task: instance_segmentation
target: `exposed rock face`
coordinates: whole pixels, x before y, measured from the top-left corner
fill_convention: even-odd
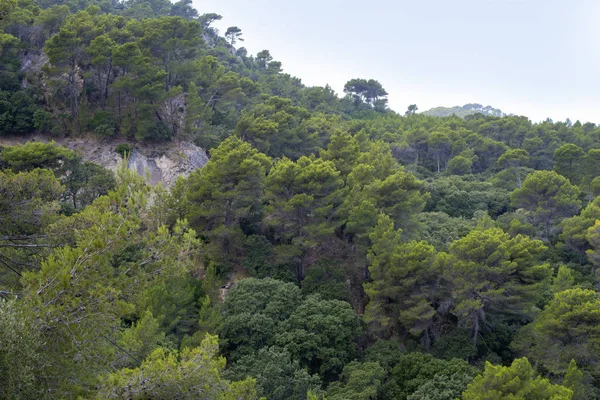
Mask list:
[[[133,147],[127,165],[142,175],[148,174],[150,183],[154,185],[160,183],[169,188],[180,175],[187,176],[195,169],[203,167],[208,161],[208,156],[203,149],[189,142],[169,142],[165,143],[129,143]],[[115,141],[108,142],[95,139],[67,139],[54,139],[56,143],[76,151],[86,160],[100,165],[115,172],[122,161],[121,156],[115,152],[116,146],[123,142]],[[50,142],[53,138],[48,137],[36,136],[35,137],[5,138],[0,138],[0,145],[14,145],[31,141]]]
[[[167,149],[163,152],[137,148],[133,149],[129,158],[128,163],[129,168],[133,168],[140,174],[148,173],[150,183],[153,184],[161,183],[167,187],[171,186],[180,175],[187,176],[195,169],[203,167],[208,161],[208,156],[204,150],[190,143],[184,142],[180,142]],[[103,165],[108,168],[116,169],[117,165]]]

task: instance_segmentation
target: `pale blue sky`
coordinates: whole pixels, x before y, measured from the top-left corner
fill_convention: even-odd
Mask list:
[[[501,108],[504,112],[525,115],[536,121],[548,118],[563,121],[567,119],[600,123],[600,0],[422,0],[405,1],[309,0],[300,1],[278,0],[194,0],[199,13],[217,12],[224,17],[216,26],[223,32],[229,26],[236,25],[242,29],[245,40],[242,44],[253,54],[267,48],[275,59],[282,62],[284,71],[300,78],[307,85],[330,85],[340,94],[345,82],[352,78],[371,78],[379,80],[389,93],[389,104],[395,111],[404,112],[409,104],[416,103],[421,111],[437,106],[454,106],[472,102]]]

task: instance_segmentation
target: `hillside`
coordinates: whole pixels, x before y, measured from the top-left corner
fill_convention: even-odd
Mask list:
[[[53,143],[73,151],[81,158],[82,162],[91,162],[116,173],[123,158],[118,150],[119,146],[128,148],[128,155],[127,164],[129,168],[133,169],[143,176],[148,175],[148,182],[152,185],[160,184],[169,189],[179,177],[186,177],[195,170],[204,166],[208,160],[208,156],[204,150],[191,143],[183,141],[152,143],[118,140],[108,140],[90,136],[83,138],[59,138],[48,135],[32,135],[0,137],[0,148],[10,146],[19,146],[28,142],[47,143]]]
[[[388,108],[388,91],[373,77],[350,78],[339,95],[329,87],[309,87],[288,73],[267,49],[251,55],[243,46],[244,31],[233,24],[222,33],[213,27],[220,14],[199,15],[188,0],[171,3],[165,0],[1,0],[0,11],[0,399],[54,399],[389,400],[502,398],[572,400],[600,398],[600,277],[600,127],[590,122],[539,122],[475,104],[419,114],[415,104],[403,115]]]

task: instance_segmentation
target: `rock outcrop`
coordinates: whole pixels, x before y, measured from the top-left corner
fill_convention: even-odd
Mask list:
[[[208,161],[208,156],[203,149],[191,143],[182,141],[160,143],[128,143],[132,148],[128,161],[128,166],[142,175],[148,174],[150,183],[154,185],[159,183],[168,188],[174,183],[178,176],[186,176],[196,169],[204,166]],[[117,145],[124,142],[116,141],[102,141],[94,138],[58,139],[42,136],[32,136],[30,137],[8,138],[0,138],[0,145],[14,145],[31,141],[37,141],[48,142],[53,140],[58,144],[76,151],[83,159],[100,165],[115,172],[122,161],[122,156],[115,151]]]

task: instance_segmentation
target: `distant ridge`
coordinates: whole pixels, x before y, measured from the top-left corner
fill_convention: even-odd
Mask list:
[[[429,110],[423,112],[424,115],[440,117],[450,116],[454,114],[458,116],[463,118],[469,115],[480,113],[485,115],[501,117],[507,115],[500,110],[489,106],[485,106],[485,107],[480,104],[471,103],[463,106],[445,107],[436,107]]]

